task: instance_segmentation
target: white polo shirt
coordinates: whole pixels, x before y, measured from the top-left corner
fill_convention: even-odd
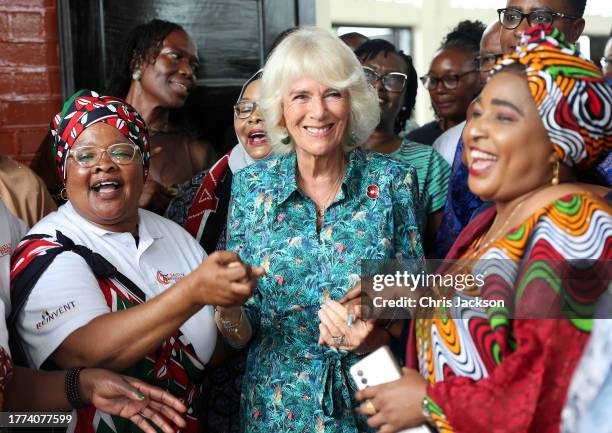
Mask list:
[[[467,121],[464,121],[447,130],[436,139],[432,145],[434,149],[438,151],[449,164],[452,167],[454,161],[456,149],[460,138]]]
[[[27,232],[27,228],[26,224],[13,215],[6,207],[2,201],[0,201],[0,345],[9,354],[8,337],[8,332],[6,326],[6,319],[10,312],[10,258],[20,240]]]
[[[110,232],[94,225],[79,215],[69,202],[56,211],[48,215],[33,227],[28,234],[46,234],[54,236],[57,229],[77,244],[83,245],[102,255],[146,294],[148,300],[170,287],[197,267],[206,258],[206,254],[199,244],[181,227],[173,222],[143,209],[139,209],[139,243],[137,247],[134,238],[130,233]],[[111,311],[106,302],[92,271],[83,258],[76,253],[64,252],[57,257],[43,274],[35,286],[18,318],[18,330],[24,341],[24,346],[30,366],[38,368],[72,332],[99,316]],[[201,361],[208,362],[216,345],[216,330],[213,307],[206,306],[182,325],[179,330],[189,339]],[[120,326],[115,332],[122,332]]]

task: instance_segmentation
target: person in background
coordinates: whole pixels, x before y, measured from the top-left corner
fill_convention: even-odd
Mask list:
[[[181,187],[177,195],[170,203],[165,215],[182,226],[197,240],[208,254],[225,248],[226,224],[232,180],[235,173],[259,160],[266,158],[271,153],[271,146],[257,99],[262,71],[261,69],[245,82],[234,106],[234,128],[238,143],[208,171],[202,171]],[[241,385],[245,367],[246,351],[239,351],[218,366],[212,366],[205,371],[204,387],[207,391],[202,397],[204,407],[202,419],[204,431],[237,432],[240,424],[239,411]]]
[[[182,427],[186,424],[179,413],[187,410],[180,401],[167,392],[133,378],[119,375],[106,370],[77,368],[70,371],[42,372],[13,365],[10,355],[9,344],[9,337],[5,319],[10,311],[9,277],[10,267],[10,257],[27,230],[25,224],[11,213],[7,207],[0,200],[0,411],[70,411],[74,405],[93,405],[104,412],[127,418],[147,433],[155,433],[151,421],[166,433],[171,433],[176,430],[160,414],[164,416],[176,426]]]
[[[202,170],[211,166],[216,159],[215,152],[209,144],[194,138],[185,125],[181,125],[170,117],[171,111],[183,107],[187,99],[195,88],[197,71],[199,67],[197,48],[194,42],[180,25],[166,21],[155,19],[147,23],[136,27],[126,36],[126,41],[118,51],[108,80],[106,94],[124,99],[142,115],[151,138],[151,161],[150,174],[145,185],[139,206],[163,215],[170,200],[176,193],[180,185]]]
[[[358,399],[370,399],[378,412],[370,418],[370,425],[394,432],[426,420],[442,432],[511,431],[517,433],[558,433],[569,383],[588,339],[597,300],[605,292],[610,279],[606,264],[612,257],[612,209],[605,199],[611,189],[575,182],[575,173],[596,164],[612,150],[612,91],[596,66],[579,55],[574,45],[565,43],[562,34],[556,29],[539,25],[527,30],[516,53],[499,60],[495,73],[471,106],[464,134],[470,187],[482,200],[495,203],[470,221],[447,256],[450,261],[438,272],[447,276],[480,276],[483,282],[452,287],[436,286],[427,295],[434,301],[448,298],[452,306],[417,310],[408,348],[409,369],[399,381],[366,389],[358,394]],[[501,305],[487,307],[459,303],[476,297],[486,301],[503,301]],[[602,107],[596,112],[587,108],[592,106]]]
[[[399,51],[390,43],[381,39],[372,39],[360,46],[355,52],[364,67],[367,81],[376,89],[381,113],[380,122],[363,147],[375,152],[385,153],[408,162],[416,168],[422,209],[420,213],[421,233],[426,253],[433,252],[433,241],[442,214],[447,192],[450,167],[433,147],[411,141],[398,135],[404,128],[406,120],[411,117],[415,105],[418,83],[418,78],[410,57]]]
[[[420,261],[423,256],[417,219],[418,189],[415,169],[405,162],[360,148],[379,122],[379,108],[375,92],[367,83],[362,66],[348,46],[324,29],[306,27],[293,32],[278,45],[267,61],[261,81],[260,103],[275,155],[239,171],[233,179],[228,222],[227,246],[248,262],[261,265],[266,271],[253,296],[242,308],[217,308],[217,323],[226,339],[235,346],[250,344],[241,400],[241,427],[242,432],[279,431],[350,433],[369,431],[364,418],[353,412],[354,384],[347,379],[348,370],[360,357],[390,340],[390,335],[384,327],[354,316],[347,307],[338,302],[359,280],[362,259],[394,258],[400,255]]]
[[[362,34],[357,32],[350,32],[340,36],[340,39],[354,51],[361,46],[361,45],[369,40],[369,38]]]
[[[529,27],[540,24],[555,28],[564,34],[567,42],[575,44],[583,31],[586,23],[583,17],[586,6],[587,0],[507,0],[506,7],[497,10],[502,29],[500,36],[500,42],[503,54],[512,54],[518,45],[523,34]]]
[[[174,222],[138,207],[138,202],[147,175],[149,158],[148,137],[144,122],[134,108],[120,99],[82,90],[70,98],[52,121],[57,168],[65,184],[68,202],[35,225],[13,255],[11,274],[11,312],[8,322],[12,337],[11,350],[15,358],[36,369],[63,369],[85,366],[124,372],[171,392],[188,407],[185,430],[192,433],[199,430],[199,398],[204,367],[223,346],[218,344],[212,305],[239,305],[251,296],[255,280],[263,272],[244,264],[235,253],[220,251],[208,256],[194,239]],[[131,427],[122,419],[105,417],[90,407],[78,411],[77,432],[130,431]]]
[[[435,239],[435,257],[444,258],[462,229],[466,226],[476,210],[481,206],[482,202],[478,196],[471,192],[468,186],[468,170],[463,161],[463,153],[464,145],[462,135],[465,125],[465,121],[441,135],[434,143],[434,148],[448,148],[452,147],[454,155],[451,173],[448,185],[448,195],[439,227]],[[496,61],[502,56],[500,42],[501,24],[496,20],[485,29],[480,44],[480,53],[476,58],[477,66],[481,76],[481,85],[485,85]]]
[[[530,26],[540,24],[558,29],[565,35],[568,43],[576,43],[581,35],[585,26],[584,13],[586,6],[586,0],[508,0],[505,8],[498,9],[499,20],[502,26],[500,38],[503,54],[512,53],[524,31]],[[580,179],[585,182],[607,186],[612,186],[612,154],[598,166],[586,171],[579,173]]]
[[[485,26],[479,21],[462,21],[451,32],[447,34],[438,51],[432,60],[428,73],[420,79],[429,92],[433,108],[437,119],[410,132],[405,137],[412,141],[430,145],[445,131],[465,120],[468,105],[478,93],[481,87],[478,72],[474,62],[479,50],[479,45]],[[445,152],[440,152],[447,162],[452,163],[452,156]]]
[[[46,215],[56,210],[57,207],[44,182],[29,167],[17,162],[5,155],[0,155],[0,199],[9,210],[18,218],[29,226],[32,226]]]

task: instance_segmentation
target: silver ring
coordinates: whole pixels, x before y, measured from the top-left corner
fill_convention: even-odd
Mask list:
[[[339,346],[343,344],[344,340],[344,336],[332,336],[333,343],[337,346]]]

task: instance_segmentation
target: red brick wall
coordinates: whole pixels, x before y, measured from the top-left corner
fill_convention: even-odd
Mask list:
[[[48,130],[49,121],[60,107],[61,90],[59,68],[59,48],[55,0],[0,0],[0,153],[14,157],[19,160],[29,163]]]

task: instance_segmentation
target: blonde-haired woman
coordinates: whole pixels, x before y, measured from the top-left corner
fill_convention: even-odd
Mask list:
[[[291,34],[275,49],[264,68],[259,99],[276,156],[249,167],[235,174],[229,213],[227,246],[238,253],[246,262],[261,264],[266,271],[252,298],[241,308],[218,308],[216,317],[219,328],[232,345],[243,346],[252,339],[243,384],[241,411],[242,431],[352,432],[369,430],[364,418],[354,413],[353,386],[348,377],[348,368],[362,355],[387,342],[390,335],[383,329],[351,316],[343,305],[337,302],[359,279],[361,259],[386,259],[399,255],[421,259],[423,254],[417,223],[415,204],[418,197],[415,169],[403,162],[359,149],[378,123],[379,111],[375,91],[367,84],[361,65],[347,46],[326,31],[315,28],[302,28]]]

